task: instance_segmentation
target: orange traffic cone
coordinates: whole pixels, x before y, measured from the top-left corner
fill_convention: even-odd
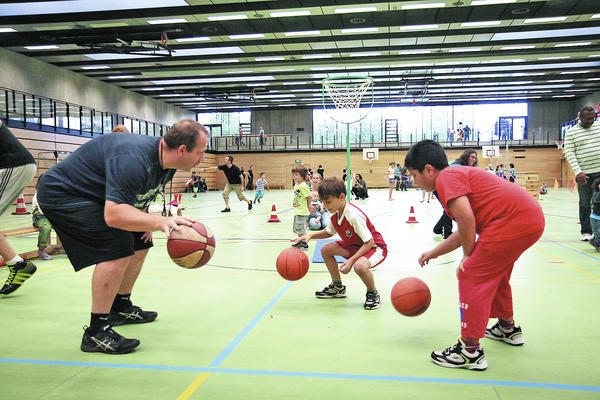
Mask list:
[[[278,217],[276,211],[276,207],[273,203],[271,215],[268,221],[266,222],[281,222],[281,221]]]
[[[23,215],[30,214],[27,210],[24,197],[22,192],[17,200],[16,209],[16,211],[11,214],[16,215]]]
[[[414,207],[412,206],[411,205],[409,213],[409,217],[406,223],[418,223],[415,216]]]

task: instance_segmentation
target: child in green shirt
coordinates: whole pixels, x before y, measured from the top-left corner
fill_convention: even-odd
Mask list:
[[[305,234],[307,221],[310,214],[309,207],[311,200],[311,194],[310,189],[306,183],[306,179],[308,175],[308,170],[304,165],[300,164],[292,168],[293,179],[295,183],[294,188],[294,199],[293,204],[295,217],[294,215],[293,231],[299,237]],[[306,241],[298,241],[291,246],[304,250],[308,250],[309,247]]]

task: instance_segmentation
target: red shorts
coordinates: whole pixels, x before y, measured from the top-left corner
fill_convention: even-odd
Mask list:
[[[542,236],[543,230],[520,238],[498,242],[485,242],[477,241],[471,255],[463,265],[464,271],[459,271],[458,275],[461,322],[461,336],[467,338],[483,338],[489,318],[505,318],[513,316],[511,287],[509,282],[513,268],[515,262],[527,248],[531,247]]]
[[[384,261],[387,256],[387,247],[373,247],[365,254],[362,256],[367,258],[371,264],[370,268],[373,268],[380,264]],[[360,249],[361,245],[349,245],[341,241],[334,242],[339,245],[343,248],[350,253],[350,256],[354,255]]]

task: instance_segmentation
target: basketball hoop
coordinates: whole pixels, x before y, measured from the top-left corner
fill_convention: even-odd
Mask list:
[[[323,107],[331,118],[342,123],[349,124],[357,122],[365,118],[369,112],[374,100],[373,89],[373,78],[364,76],[339,76],[337,77],[326,78],[322,80],[322,93]],[[371,89],[371,96],[370,107],[361,109],[360,106],[362,100],[370,87]],[[332,100],[334,107],[327,107],[326,100],[328,96]]]
[[[372,107],[374,101],[373,78],[364,76],[339,76],[335,77],[326,78],[322,80],[322,95],[323,107],[327,112],[329,117],[338,122],[346,124],[346,139],[347,169],[349,175],[351,173],[350,162],[350,124],[360,121],[366,117]],[[371,99],[369,107],[361,108],[360,104],[369,87],[371,88]],[[327,108],[326,95],[332,100],[334,107]],[[351,193],[350,181],[348,178],[347,183],[347,193]]]
[[[556,140],[555,142],[558,149],[564,149],[564,141],[562,140]]]

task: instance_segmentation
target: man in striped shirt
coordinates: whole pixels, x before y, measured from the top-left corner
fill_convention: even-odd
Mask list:
[[[600,177],[600,121],[595,121],[596,117],[595,111],[593,107],[585,106],[579,113],[579,123],[571,127],[565,135],[564,142],[564,154],[574,173],[578,185],[579,203],[579,216],[581,227],[582,241],[589,241],[592,237],[592,230],[590,222],[590,217],[591,207],[590,203],[592,194],[591,182]]]

